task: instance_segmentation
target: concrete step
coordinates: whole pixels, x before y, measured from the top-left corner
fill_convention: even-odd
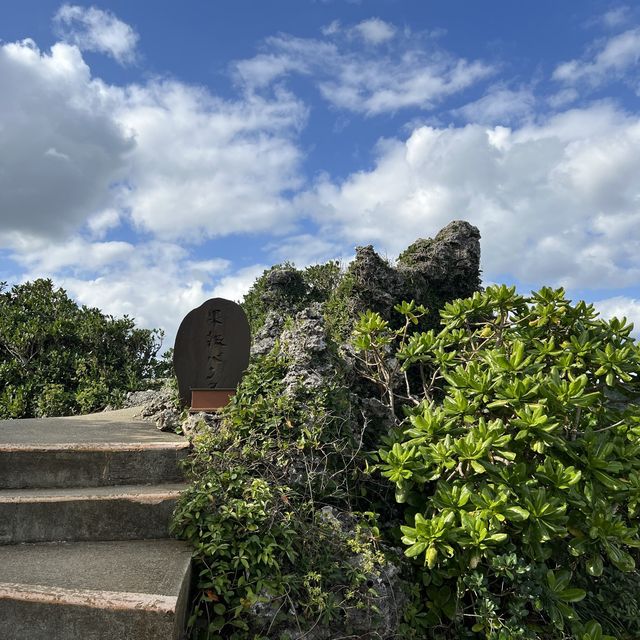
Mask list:
[[[189,445],[185,439],[174,434],[161,432],[152,425],[135,417],[140,408],[134,408],[84,416],[0,421],[0,487],[5,489],[125,485],[179,482],[183,477],[179,462],[187,456]]]
[[[177,640],[181,637],[188,600],[190,553],[189,545],[173,540],[145,540],[137,541],[30,544],[0,547],[0,639],[12,640]]]
[[[180,484],[166,484],[150,486],[119,486],[80,488],[0,490],[0,544],[14,544],[28,542],[102,540],[124,540],[168,537],[170,520],[178,497],[186,485]]]

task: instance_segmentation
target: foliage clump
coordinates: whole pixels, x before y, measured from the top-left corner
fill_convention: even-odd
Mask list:
[[[188,468],[192,482],[176,512],[175,531],[194,545],[197,575],[197,598],[190,624],[193,638],[299,638],[315,627],[313,638],[334,638],[340,635],[371,633],[377,638],[385,619],[378,612],[390,601],[388,564],[373,513],[360,513],[367,482],[362,445],[362,427],[356,419],[343,373],[327,347],[321,316],[312,308],[291,318],[279,341],[268,354],[255,358],[215,430],[204,428],[193,440],[195,451]],[[302,370],[305,362],[316,368],[314,372]]]
[[[51,280],[40,279],[8,288],[6,283],[0,283],[0,418],[19,418],[35,416],[51,416],[91,412],[120,402],[126,392],[138,389],[145,378],[156,374],[156,356],[161,344],[162,331],[136,328],[133,320],[127,316],[117,319],[103,314],[96,308],[79,307],[61,288],[55,288]]]
[[[242,306],[248,318],[252,335],[256,335],[263,326],[269,312],[285,316],[294,314],[314,302],[324,302],[330,298],[342,277],[342,271],[338,261],[330,261],[323,264],[313,265],[301,270],[288,262],[272,266],[258,278],[244,297]]]
[[[415,567],[417,590],[407,637],[450,638],[594,640],[611,637],[628,639],[640,637],[635,601],[640,583],[636,569],[640,504],[640,350],[630,335],[633,326],[623,321],[598,319],[592,305],[567,301],[563,290],[544,288],[527,298],[502,285],[444,305],[441,330],[412,331],[427,309],[411,302],[396,307],[406,323],[396,330],[376,312],[363,315],[355,328],[354,341],[364,373],[378,385],[384,400],[400,418],[377,453],[377,469],[395,485],[397,502],[405,506],[405,521],[398,535]],[[610,590],[616,576],[627,576],[613,604]]]

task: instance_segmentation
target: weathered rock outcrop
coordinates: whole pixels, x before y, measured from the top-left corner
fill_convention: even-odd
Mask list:
[[[431,313],[425,324],[434,327],[438,325],[438,310],[446,303],[454,299],[468,296],[480,289],[480,231],[466,221],[453,221],[445,227],[432,239],[418,239],[400,255],[395,265],[381,257],[371,245],[356,248],[356,257],[348,267],[336,292],[333,308],[340,307],[340,312],[350,325],[364,312],[369,309],[379,313],[386,319],[395,322],[393,307],[404,300],[414,300],[430,309]],[[261,286],[260,300],[265,310],[265,318],[259,330],[253,338],[252,355],[263,355],[271,349],[280,335],[286,318],[305,308],[305,284],[301,273],[288,265],[266,273]],[[345,337],[350,332],[348,327],[342,327]]]
[[[293,640],[328,640],[341,637],[365,640],[398,638],[407,586],[402,577],[403,553],[370,537],[368,544],[358,544],[358,527],[363,518],[354,511],[367,511],[367,502],[359,497],[379,492],[378,503],[387,489],[367,484],[365,453],[379,445],[379,438],[395,420],[391,411],[380,399],[379,388],[360,376],[355,352],[347,340],[354,322],[362,312],[370,308],[392,322],[398,322],[393,306],[404,300],[415,300],[433,310],[428,321],[434,327],[438,319],[437,310],[447,301],[469,295],[480,288],[480,232],[467,222],[455,221],[431,239],[421,239],[412,244],[393,265],[378,255],[371,246],[360,247],[336,289],[322,301],[310,293],[314,285],[305,279],[306,274],[288,265],[267,271],[254,287],[250,296],[254,320],[260,328],[253,336],[253,385],[244,400],[250,408],[256,406],[255,397],[268,391],[268,384],[261,383],[261,367],[275,354],[283,363],[278,372],[278,395],[268,396],[268,406],[287,406],[285,445],[263,479],[274,487],[287,487],[287,504],[296,499],[307,531],[320,533],[325,541],[332,541],[343,565],[366,577],[353,589],[340,580],[322,587],[339,601],[340,614],[333,621],[313,623],[295,601],[264,594],[248,609],[246,621],[252,633]],[[155,400],[148,401],[143,411],[161,427],[180,419],[172,405],[170,393],[165,392]],[[182,419],[180,428],[186,433],[217,427],[218,417],[203,415]],[[289,435],[299,432],[313,434],[313,448]],[[263,421],[257,420],[256,442],[264,442]],[[263,453],[252,466],[252,470],[265,463]],[[353,482],[366,491],[351,495]],[[389,491],[391,516],[396,505]]]
[[[355,260],[348,267],[343,286],[348,310],[354,319],[364,312],[369,309],[379,313],[386,318],[390,318],[394,306],[398,301],[398,293],[404,293],[405,283],[397,270],[392,265],[377,254],[372,245],[357,247]]]
[[[304,297],[305,289],[304,279],[299,271],[293,267],[283,266],[267,273],[264,284],[264,290],[262,294],[262,299],[265,305],[273,310],[281,310],[286,311],[292,308]]]
[[[407,248],[399,257],[395,267],[384,260],[375,252],[372,246],[356,248],[356,257],[348,269],[345,281],[349,287],[346,298],[350,312],[356,317],[368,308],[379,313],[386,319],[393,320],[393,306],[405,300],[413,300],[433,310],[432,323],[436,324],[437,310],[447,302],[460,297],[467,297],[480,288],[480,234],[477,228],[464,221],[453,221],[439,232],[434,239],[419,239]]]
[[[464,221],[453,221],[439,232],[434,239],[419,239],[407,248],[399,257],[397,263],[398,271],[405,284],[405,288],[417,300],[428,300],[439,307],[446,302],[459,297],[468,297],[480,288],[480,234],[477,228]]]

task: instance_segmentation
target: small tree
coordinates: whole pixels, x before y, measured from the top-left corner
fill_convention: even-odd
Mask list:
[[[621,621],[598,606],[598,590],[603,588],[603,572],[631,572],[635,569],[634,551],[640,544],[637,527],[640,502],[640,381],[638,377],[640,351],[625,320],[600,321],[591,304],[571,304],[561,289],[544,288],[526,298],[511,289],[501,285],[448,304],[441,312],[442,330],[416,333],[410,331],[427,310],[409,302],[395,308],[406,320],[404,327],[394,331],[377,313],[364,314],[355,328],[354,341],[364,373],[379,386],[383,398],[398,417],[395,428],[377,454],[377,469],[395,485],[397,502],[407,506],[401,536],[407,556],[416,560],[429,604],[416,619],[424,624],[428,638],[575,638],[587,640],[603,637],[601,625],[608,632],[623,630],[623,637],[639,637],[638,621]]]

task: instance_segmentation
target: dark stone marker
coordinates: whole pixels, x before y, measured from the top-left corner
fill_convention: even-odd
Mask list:
[[[185,405],[191,405],[191,390],[235,390],[249,362],[250,348],[250,333],[248,321],[242,308],[234,302],[220,298],[212,298],[187,314],[180,325],[176,336],[173,360],[180,396]]]

